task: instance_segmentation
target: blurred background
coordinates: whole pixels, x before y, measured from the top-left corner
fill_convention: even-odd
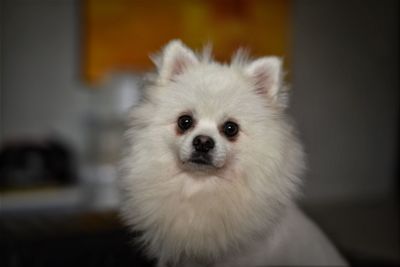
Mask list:
[[[254,56],[273,54],[283,57],[292,91],[290,113],[295,119],[308,156],[308,170],[305,177],[304,196],[300,204],[328,235],[352,265],[396,266],[400,264],[400,254],[398,200],[399,192],[398,144],[399,124],[399,4],[397,0],[358,0],[340,1],[298,0],[248,1],[242,0],[188,1],[64,0],[5,0],[0,3],[0,247],[0,266],[73,266],[79,264],[90,266],[153,266],[131,242],[132,236],[120,223],[117,215],[116,164],[121,146],[126,110],[140,99],[141,76],[153,67],[148,55],[157,51],[171,38],[180,38],[191,47],[199,49],[209,41],[213,43],[217,60],[226,61],[239,45],[249,48]]]

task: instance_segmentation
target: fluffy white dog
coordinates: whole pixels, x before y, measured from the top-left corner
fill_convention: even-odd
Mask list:
[[[282,83],[281,59],[274,57],[265,57],[250,61],[240,52],[235,55],[230,65],[213,62],[208,49],[201,57],[197,55],[178,40],[169,43],[155,61],[159,72],[145,89],[143,101],[132,109],[130,120],[131,127],[127,133],[129,144],[122,165],[121,186],[123,198],[121,213],[124,220],[133,230],[141,232],[141,241],[150,257],[157,258],[158,266],[255,266],[278,265],[347,265],[343,259],[323,234],[294,204],[301,182],[300,177],[304,168],[303,150],[285,113],[287,102],[287,93]]]

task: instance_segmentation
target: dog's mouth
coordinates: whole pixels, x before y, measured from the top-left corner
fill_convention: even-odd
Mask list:
[[[189,155],[188,157],[181,157],[180,160],[180,167],[184,170],[191,172],[204,172],[208,173],[219,170],[225,166],[225,162],[221,162],[221,160],[218,161],[214,154],[215,153],[206,152],[192,151]]]
[[[188,161],[195,164],[209,166],[213,166],[212,158],[209,153],[193,152],[191,156]]]

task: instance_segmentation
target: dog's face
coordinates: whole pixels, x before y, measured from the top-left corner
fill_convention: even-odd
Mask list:
[[[157,129],[166,145],[165,149],[171,152],[178,166],[185,171],[202,172],[208,173],[228,168],[237,162],[239,158],[255,152],[254,143],[262,146],[262,143],[270,133],[273,134],[274,126],[273,120],[282,110],[282,105],[278,90],[280,86],[280,62],[277,58],[271,57],[260,59],[245,65],[238,61],[229,66],[206,62],[199,60],[193,52],[178,42],[173,42],[165,48],[159,62],[159,74],[157,86],[152,93],[151,98],[155,104],[154,114],[155,118],[154,125],[161,126]]]
[[[181,96],[174,107],[167,107],[170,111],[174,125],[169,130],[169,141],[181,167],[189,171],[211,171],[224,168],[234,161],[244,135],[248,129],[246,126],[249,122],[243,112],[247,109],[247,115],[250,111],[251,104],[242,103],[242,100],[252,96],[245,91],[246,81],[235,77],[229,68],[218,66],[209,66],[204,68],[188,70],[179,77],[168,90],[176,90],[171,94],[165,94],[165,98]],[[226,80],[227,75],[231,75],[231,79]],[[208,77],[206,80],[200,77]]]

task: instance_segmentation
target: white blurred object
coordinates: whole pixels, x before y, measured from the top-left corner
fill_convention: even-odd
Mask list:
[[[139,80],[131,76],[122,76],[117,78],[115,86],[117,97],[117,101],[116,110],[118,114],[124,114],[128,110],[134,105],[138,103],[141,96],[139,90]]]
[[[141,95],[139,90],[140,84],[140,80],[139,76],[131,74],[123,73],[110,73],[105,79],[103,83],[100,88],[96,89],[95,94],[93,105],[96,114],[102,117],[121,116],[125,114],[129,109],[131,107],[139,102]]]
[[[126,114],[131,107],[139,102],[141,95],[139,89],[141,81],[139,76],[129,73],[110,73],[104,80],[100,87],[93,89],[93,96],[91,104],[91,113],[88,118],[87,123],[88,134],[87,138],[88,150],[88,163],[96,165],[111,165],[115,164],[119,157],[122,145],[122,137],[125,130],[125,124]]]
[[[88,166],[86,167],[84,172],[85,180],[84,186],[85,196],[84,205],[87,209],[92,210],[103,210],[116,209],[119,203],[119,195],[116,183],[117,173],[115,165],[108,165],[104,164],[106,165]]]
[[[116,166],[121,153],[123,136],[125,129],[125,123],[126,114],[131,107],[139,102],[141,96],[139,90],[141,81],[138,76],[128,73],[110,73],[99,88],[94,88],[91,106],[92,111],[87,121],[88,133],[87,139],[88,147],[88,160],[82,174],[82,180],[84,185],[85,195],[84,205],[91,210],[115,209],[118,205],[119,201],[119,197],[116,185],[116,179],[117,175]]]

